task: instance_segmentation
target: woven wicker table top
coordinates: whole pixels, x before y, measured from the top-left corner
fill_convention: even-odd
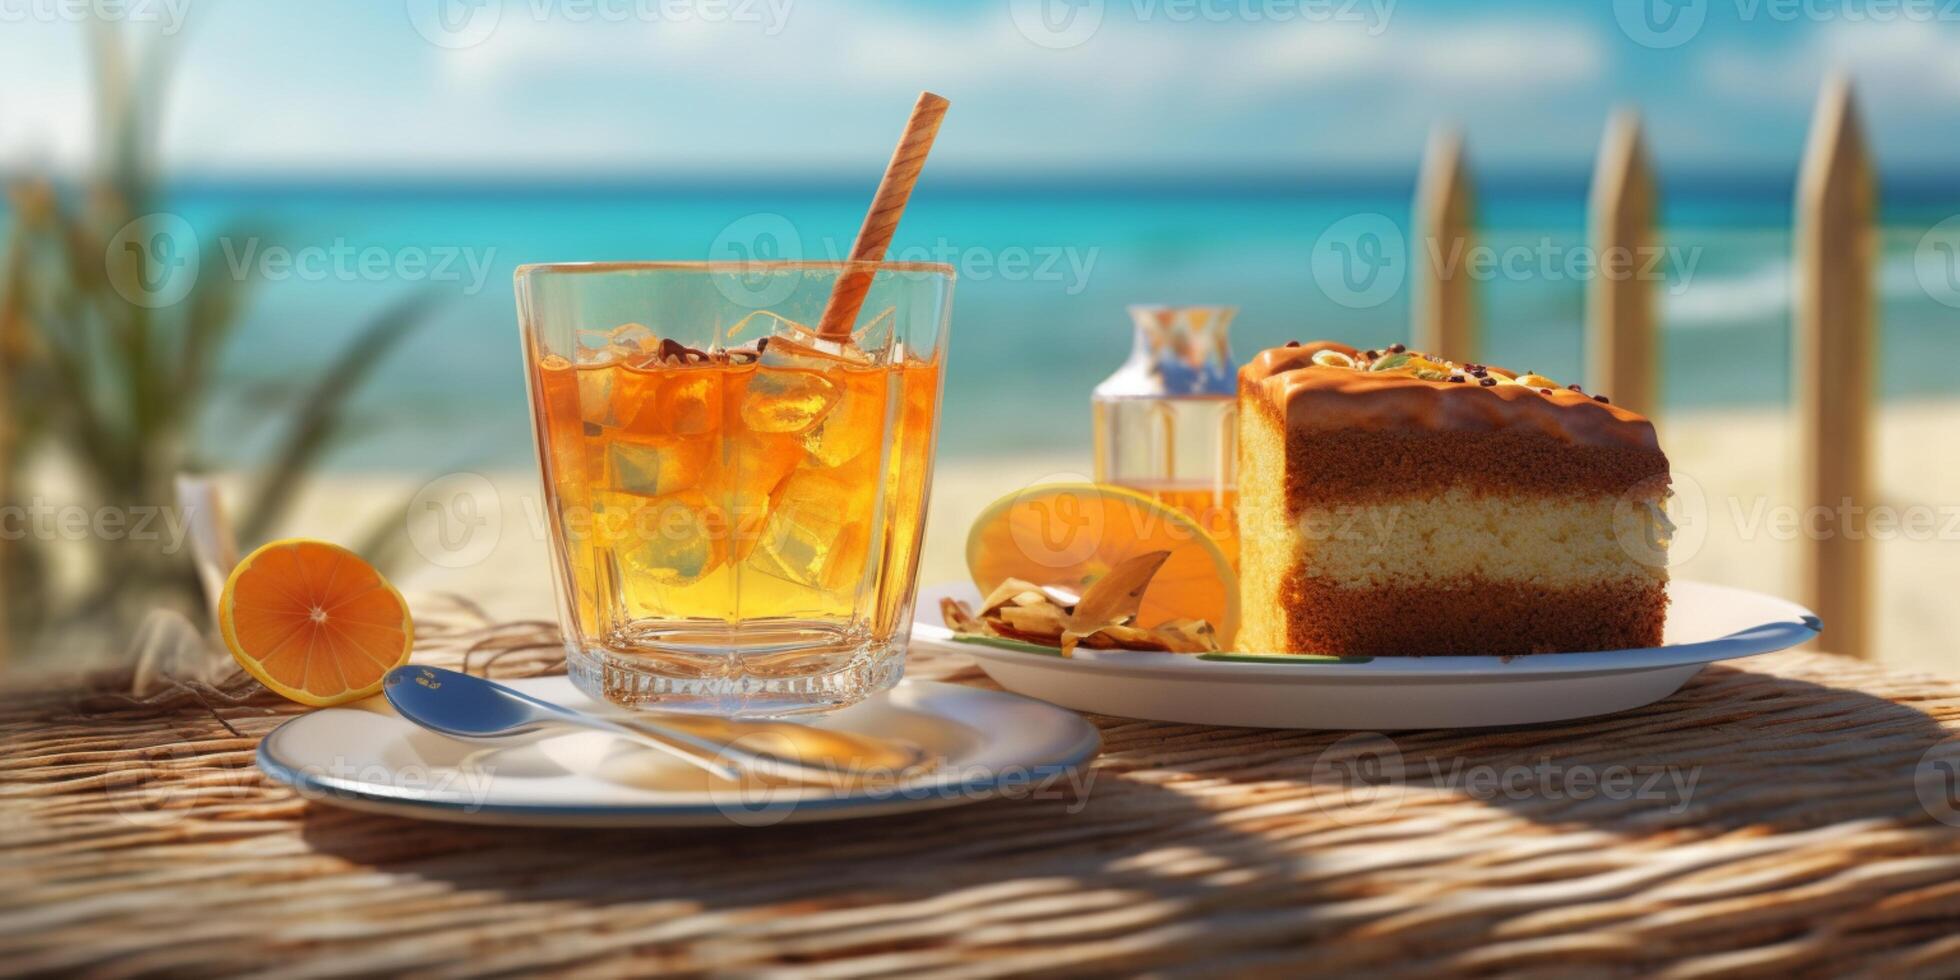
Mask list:
[[[1939,819],[1914,784],[1924,756],[1960,724],[1960,682],[1894,673],[1820,654],[1787,653],[1709,669],[1666,702],[1600,720],[1507,730],[1362,736],[1178,726],[1097,717],[1107,742],[1085,789],[855,823],[681,831],[550,831],[462,827],[359,814],[304,800],[261,779],[252,760],[258,739],[297,709],[266,697],[174,696],[143,705],[105,696],[10,695],[0,707],[0,972],[352,973],[807,971],[818,975],[1193,972],[1237,971],[1289,976],[1349,973],[1835,974],[1855,969],[1947,974],[1960,971],[1960,829]],[[562,669],[544,624],[428,626],[417,658],[516,677]],[[913,675],[987,684],[958,658],[922,656]],[[1377,768],[1360,784],[1329,777],[1366,755]],[[1399,762],[1400,778],[1380,778],[1382,759]]]

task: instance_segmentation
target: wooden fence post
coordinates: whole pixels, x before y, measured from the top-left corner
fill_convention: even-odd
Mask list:
[[[1596,163],[1590,202],[1590,235],[1594,258],[1594,274],[1589,284],[1585,384],[1590,391],[1607,394],[1617,404],[1652,418],[1657,407],[1657,340],[1654,310],[1655,283],[1643,278],[1644,258],[1657,245],[1654,232],[1655,186],[1637,111],[1622,109],[1610,117]]]
[[[1870,506],[1870,430],[1875,384],[1875,328],[1876,192],[1862,127],[1848,79],[1836,75],[1826,82],[1817,104],[1797,186],[1795,244],[1795,388],[1799,412],[1802,469],[1801,502],[1806,506],[1803,597],[1825,624],[1824,644],[1834,651],[1861,658],[1870,656],[1869,583],[1870,553],[1863,539],[1864,522],[1855,518],[1850,508]]]
[[[27,222],[33,221],[30,194],[34,189],[23,180],[6,188],[14,218],[6,243],[0,246],[0,318],[0,505],[14,505],[16,488],[13,467],[16,452],[18,396],[13,389],[20,372],[19,359],[25,346]],[[13,543],[0,538],[0,674],[4,674],[17,646],[13,634],[14,585],[9,569],[13,566]]]
[[[1468,267],[1473,244],[1474,195],[1469,179],[1463,137],[1459,131],[1440,127],[1431,134],[1418,182],[1411,261],[1415,274],[1412,334],[1414,348],[1460,361],[1473,361],[1480,356],[1474,289]]]

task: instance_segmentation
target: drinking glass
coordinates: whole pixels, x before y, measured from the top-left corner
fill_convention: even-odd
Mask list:
[[[515,274],[520,324],[569,673],[582,691],[618,704],[736,716],[774,716],[837,708],[894,685],[902,673],[930,475],[954,272],[945,265],[907,263],[731,263],[528,264]],[[849,337],[819,335],[814,328],[836,283],[845,274],[873,276],[866,300]]]

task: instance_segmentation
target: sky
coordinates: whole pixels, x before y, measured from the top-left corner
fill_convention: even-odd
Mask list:
[[[1820,81],[1834,68],[1853,76],[1882,169],[1935,173],[1960,161],[1960,0],[1608,0],[1540,3],[1361,0],[382,0],[298,3],[257,0],[0,0],[0,168],[72,167],[89,158],[88,61],[80,11],[91,3],[125,5],[132,38],[167,45],[177,67],[163,134],[165,161],[174,174],[320,176],[598,174],[639,176],[860,173],[880,166],[917,91],[931,88],[954,104],[933,159],[947,173],[1021,180],[1057,174],[1411,171],[1433,126],[1462,126],[1478,164],[1497,169],[1584,169],[1614,106],[1639,107],[1661,167],[1793,169]]]

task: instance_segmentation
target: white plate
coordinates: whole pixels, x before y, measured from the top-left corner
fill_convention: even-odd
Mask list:
[[[584,732],[538,737],[509,747],[466,743],[424,730],[399,717],[382,697],[305,714],[281,725],[261,741],[257,763],[273,780],[293,786],[306,797],[358,809],[426,819],[503,825],[652,826],[763,825],[854,818],[959,805],[987,798],[1063,791],[1076,768],[1097,753],[1101,739],[1095,727],[1076,714],[1014,695],[937,682],[907,681],[887,693],[813,721],[813,725],[910,739],[944,760],[934,771],[904,782],[850,792],[800,787],[747,788],[713,778],[693,767],[603,733]],[[578,709],[603,712],[563,676],[507,681],[522,692]]]
[[[1777,651],[1808,641],[1822,629],[1817,616],[1797,604],[1743,589],[1678,580],[1669,585],[1671,601],[1663,646],[1649,649],[1514,656],[1379,657],[1364,663],[1313,662],[1266,664],[1199,660],[1188,655],[1117,651],[1081,651],[1071,658],[954,640],[939,618],[939,599],[948,596],[976,603],[979,596],[970,585],[944,585],[921,590],[913,643],[971,655],[993,679],[1007,689],[1081,711],[1170,722],[1274,728],[1389,730],[1516,725],[1594,716],[1646,705],[1674,693],[1707,663]]]

